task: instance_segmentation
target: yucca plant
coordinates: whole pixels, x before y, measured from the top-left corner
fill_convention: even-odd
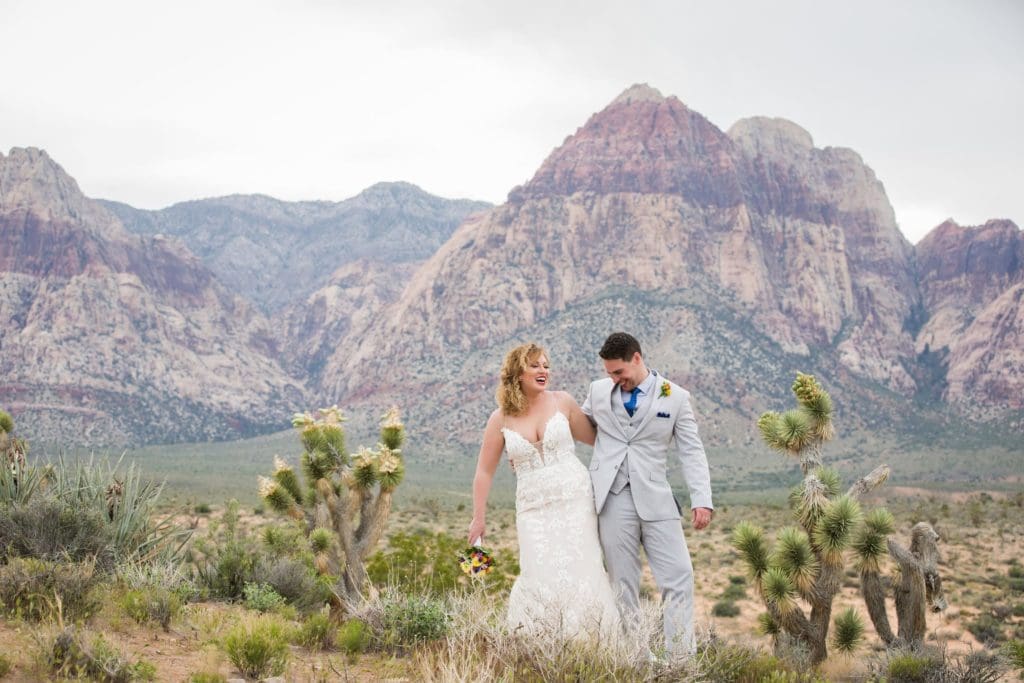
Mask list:
[[[111,535],[116,561],[152,561],[159,558],[178,557],[192,532],[173,521],[174,511],[158,517],[157,506],[165,484],[142,478],[141,471],[134,462],[122,467],[125,455],[123,453],[116,461],[92,455],[86,460],[78,459],[69,464],[61,458],[53,471],[49,493],[66,504],[82,509],[97,510],[106,518]]]
[[[340,618],[346,607],[361,596],[368,582],[365,562],[383,535],[391,508],[393,493],[404,477],[402,449],[405,433],[397,408],[392,408],[382,417],[379,443],[373,448],[362,448],[353,456],[346,450],[342,411],[335,406],[317,411],[315,416],[308,413],[295,414],[293,421],[304,450],[300,457],[301,477],[290,464],[276,457],[271,477],[259,477],[259,492],[269,507],[279,513],[304,522],[305,532],[317,571],[322,575],[335,577],[332,616]]]
[[[129,561],[147,562],[162,557],[178,557],[192,532],[173,522],[173,512],[158,518],[157,507],[164,485],[142,478],[141,472],[133,462],[123,469],[124,454],[113,463],[105,457],[67,462],[61,457],[56,464],[33,465],[27,459],[28,443],[13,436],[13,421],[7,413],[0,411],[0,452],[4,466],[0,468],[0,509],[24,510],[37,503],[50,501],[60,509],[102,519],[105,538],[109,542],[111,559],[116,562]]]
[[[925,545],[926,532],[916,534],[918,553],[906,552],[887,537],[895,531],[892,515],[882,507],[863,514],[858,498],[885,482],[890,468],[883,464],[842,492],[839,473],[822,465],[822,446],[834,436],[832,399],[812,375],[798,373],[792,388],[798,407],[782,413],[765,412],[756,423],[767,445],[798,460],[804,478],[790,493],[790,503],[797,525],[779,530],[773,548],[760,528],[743,521],[734,528],[732,544],[741,554],[767,610],[759,619],[761,631],[772,636],[778,646],[783,633],[806,646],[815,664],[827,658],[833,601],[840,588],[848,552],[852,550],[862,581],[862,593],[876,630],[887,645],[919,643],[923,637],[923,611],[926,598],[925,579],[917,579],[907,557],[921,561],[916,576],[929,576],[928,586],[934,585],[940,601],[933,540],[930,552]],[[893,636],[886,617],[884,588],[879,574],[881,559],[888,553],[898,560],[909,583],[920,582],[921,591],[897,588],[897,604],[901,627],[899,640]],[[863,639],[864,621],[850,608],[835,618],[831,644],[837,651],[852,652]]]
[[[28,442],[14,435],[14,421],[10,414],[0,409],[0,506],[19,505],[27,503],[39,489],[45,487],[47,471],[27,466]]]

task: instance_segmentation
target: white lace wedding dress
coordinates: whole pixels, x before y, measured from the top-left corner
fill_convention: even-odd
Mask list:
[[[560,638],[613,640],[621,634],[619,616],[613,592],[603,566],[591,481],[588,471],[575,454],[575,445],[566,416],[557,410],[546,424],[541,443],[533,444],[513,429],[503,428],[505,445],[517,477],[516,502],[516,521],[520,553],[520,573],[511,590],[508,605],[508,624],[516,632],[534,637],[549,635]]]

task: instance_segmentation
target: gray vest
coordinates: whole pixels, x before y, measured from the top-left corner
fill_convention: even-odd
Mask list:
[[[622,400],[621,389],[613,393],[612,408],[614,413],[628,439],[632,439],[638,427],[642,422],[648,410],[654,402],[649,396],[645,397],[641,404],[630,418]],[[629,458],[628,453],[623,459],[616,476],[610,488],[610,493],[619,494],[629,483]]]

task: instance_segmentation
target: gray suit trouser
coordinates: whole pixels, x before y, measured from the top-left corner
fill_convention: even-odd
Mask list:
[[[696,645],[693,630],[693,610],[694,576],[691,560],[679,518],[646,522],[639,517],[628,485],[618,493],[609,493],[599,517],[599,534],[607,568],[613,588],[618,591],[624,626],[634,632],[639,619],[639,584],[641,569],[639,549],[643,546],[654,577],[662,596],[664,638],[667,652],[672,655],[686,655],[694,653]]]

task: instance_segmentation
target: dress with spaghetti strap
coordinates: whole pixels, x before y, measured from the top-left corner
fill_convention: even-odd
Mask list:
[[[540,442],[532,443],[515,430],[502,427],[506,449],[516,474],[516,522],[519,544],[521,571],[511,590],[508,607],[508,624],[516,632],[533,635],[550,634],[572,639],[614,638],[621,633],[618,608],[603,565],[591,480],[587,470],[577,457],[568,418],[557,410],[547,422]]]

